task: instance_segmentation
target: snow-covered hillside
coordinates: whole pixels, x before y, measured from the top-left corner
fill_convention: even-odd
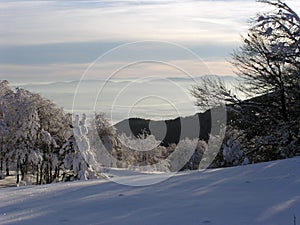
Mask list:
[[[294,225],[294,214],[297,220],[296,224],[300,224],[300,158],[298,158],[246,166],[230,168],[180,173],[166,181],[155,185],[142,187],[131,187],[104,180],[55,184],[42,186],[30,186],[18,188],[5,188],[0,190],[0,224],[105,224],[147,225],[156,224],[171,225],[175,224],[186,225],[199,225],[203,224],[220,225]],[[134,175],[134,177],[130,176],[126,179],[145,179],[145,176]],[[150,175],[148,179],[154,179]]]

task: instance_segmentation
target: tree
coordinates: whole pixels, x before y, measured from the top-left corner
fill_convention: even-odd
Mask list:
[[[203,107],[215,107],[221,104],[235,104],[251,106],[251,111],[272,113],[273,118],[268,118],[273,120],[286,122],[297,117],[299,113],[300,81],[300,19],[296,12],[280,0],[259,0],[257,1],[275,7],[275,10],[268,12],[259,14],[251,21],[249,31],[247,36],[242,38],[242,46],[232,54],[232,63],[235,69],[235,73],[241,78],[237,88],[249,97],[266,96],[263,100],[256,98],[247,101],[243,101],[230,90],[227,89],[223,82],[210,79],[203,80],[202,84],[194,86],[191,91],[192,95],[197,99],[196,105]]]
[[[260,0],[258,1],[275,7],[277,9],[266,13],[258,14],[256,18],[252,20],[248,35],[243,38],[243,45],[233,54],[232,63],[236,69],[237,75],[244,79],[245,83],[239,88],[246,93],[252,95],[262,95],[272,93],[276,95],[273,99],[271,106],[279,111],[282,119],[287,122],[294,113],[295,107],[289,107],[297,103],[299,106],[299,100],[294,97],[299,96],[300,78],[300,51],[299,47],[300,39],[300,19],[296,12],[280,0]]]
[[[15,93],[14,100],[10,104],[10,113],[6,116],[6,120],[10,126],[10,136],[8,140],[11,148],[9,154],[10,158],[15,159],[16,161],[17,184],[24,179],[29,169],[29,157],[35,150],[35,143],[37,139],[40,127],[39,122],[39,118],[36,109],[32,107],[31,100],[27,91],[22,89],[17,89],[17,92]]]
[[[11,136],[10,129],[13,124],[12,118],[11,115],[11,104],[14,100],[14,92],[10,89],[8,80],[2,80],[4,81],[0,81],[0,108],[1,130],[1,150],[0,155],[1,153],[1,167],[2,165],[1,172],[2,172],[4,162],[5,160],[5,167],[6,172],[5,175],[8,176],[10,175],[9,170],[9,159],[10,161],[9,154],[9,141]]]
[[[4,167],[4,162],[7,157],[6,158],[7,150],[6,145],[6,141],[5,141],[7,137],[8,131],[7,125],[3,119],[0,119],[0,139],[1,137],[0,146],[0,179],[3,179],[4,177],[3,171]],[[9,176],[9,171],[8,174]]]
[[[243,93],[248,98],[244,100],[230,90],[226,88],[224,82],[214,79],[204,79],[201,84],[192,87],[191,93],[197,100],[196,104],[203,109],[215,107],[226,104],[228,124],[232,125],[237,131],[241,130],[244,131],[247,151],[251,158],[255,160],[253,154],[260,155],[261,161],[288,157],[294,154],[290,147],[292,143],[297,143],[299,138],[297,135],[299,131],[300,101],[300,19],[296,12],[294,11],[281,0],[257,0],[259,2],[273,7],[275,9],[268,12],[258,14],[255,18],[251,20],[248,35],[242,38],[242,46],[232,54],[232,63],[239,78],[237,89]],[[267,134],[270,134],[268,138],[264,138],[264,147],[261,146],[261,138]],[[287,140],[279,144],[272,140]],[[286,130],[279,135],[278,135],[281,130]],[[267,150],[262,152],[263,149]]]
[[[196,100],[195,104],[202,110],[205,111],[215,107],[221,106],[227,103],[228,102],[234,102],[234,98],[230,90],[227,89],[223,81],[222,81],[216,77],[211,77],[213,78],[204,78],[196,85],[192,86],[191,92],[192,96],[194,96]]]
[[[81,121],[78,115],[75,116],[74,125],[74,135],[70,136],[67,141],[60,150],[60,155],[62,159],[62,162],[60,166],[63,171],[63,181],[80,180],[86,180],[96,178],[97,174],[89,163],[95,164],[94,157],[93,153],[90,150],[90,146],[88,138],[87,139],[88,129],[86,123],[86,116],[87,115],[83,114]]]
[[[26,178],[25,174],[30,174],[35,175],[37,184],[53,182],[59,175],[59,161],[58,163],[59,150],[67,138],[71,136],[71,118],[70,114],[65,114],[63,110],[59,108],[52,102],[43,98],[38,94],[32,93],[26,90],[18,88],[14,91],[10,89],[8,81],[0,81],[0,132],[1,136],[0,141],[0,166],[1,172],[4,168],[4,161],[5,163],[6,175],[9,175],[9,164],[12,169],[17,170],[17,183]]]

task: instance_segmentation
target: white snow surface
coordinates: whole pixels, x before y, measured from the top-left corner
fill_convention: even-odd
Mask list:
[[[294,216],[296,216],[297,224],[300,224],[300,157],[291,159],[238,167],[179,173],[166,181],[150,186],[138,187],[124,186],[104,179],[98,180],[54,184],[39,186],[28,186],[16,188],[4,188],[0,190],[0,224],[28,224],[32,225],[39,224],[102,224],[109,225],[113,224],[120,225],[199,225],[203,224],[216,225],[283,225],[294,224]],[[135,174],[121,179],[155,179],[159,174],[146,176]]]

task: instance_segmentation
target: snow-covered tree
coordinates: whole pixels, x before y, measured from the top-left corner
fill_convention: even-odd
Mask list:
[[[300,112],[300,105],[299,101],[300,93],[300,49],[299,45],[300,41],[300,19],[296,12],[281,0],[258,0],[258,2],[274,7],[275,9],[268,12],[258,14],[251,22],[248,34],[242,38],[243,43],[241,47],[233,53],[231,62],[240,81],[236,88],[248,97],[258,96],[262,95],[266,96],[262,102],[259,98],[244,101],[231,90],[226,87],[223,82],[217,79],[205,79],[200,83],[192,87],[191,93],[196,99],[196,104],[205,110],[214,107],[225,104],[242,105],[249,108],[248,113],[252,111],[256,113],[268,115],[265,119],[269,122],[274,122],[287,121],[297,118]]]
[[[13,123],[11,115],[11,110],[12,106],[11,104],[14,100],[14,92],[10,89],[9,84],[9,82],[5,80],[1,81],[0,82],[0,108],[1,130],[1,156],[0,154],[1,160],[1,173],[4,168],[3,164],[4,164],[5,161],[5,175],[9,177],[9,167],[10,163],[9,152],[10,147],[9,146],[9,141],[11,137],[10,129]]]
[[[97,146],[97,149],[93,150],[96,151],[96,155],[99,166],[104,167],[122,167],[127,166],[119,162],[125,162],[122,160],[123,156],[123,151],[121,151],[121,144],[118,139],[117,136],[115,127],[106,119],[104,113],[96,113],[93,119],[91,122],[91,126],[93,137],[90,137],[93,143],[92,147],[93,146]]]
[[[74,133],[63,146],[60,151],[60,155],[62,156],[63,161],[61,167],[63,171],[63,181],[78,180],[85,180],[97,178],[97,174],[93,168],[88,162],[96,164],[94,157],[93,152],[90,151],[90,146],[88,138],[87,139],[88,129],[86,123],[86,116],[87,115],[83,114],[81,121],[78,115],[75,116],[74,123]]]
[[[55,150],[59,147],[56,142],[56,141],[53,137],[49,132],[42,129],[41,129],[39,133],[38,142],[38,147],[33,156],[31,157],[35,163],[37,170],[36,169],[37,175],[37,183],[41,184],[44,183],[50,183],[52,182],[58,177],[59,173],[58,166],[59,168],[59,163],[58,159],[57,150]]]
[[[243,153],[241,149],[240,143],[231,139],[228,139],[226,143],[223,146],[222,152],[223,154],[224,164],[227,165],[231,165],[236,166],[240,164],[241,163],[240,161],[243,155]]]
[[[58,164],[58,146],[62,145],[65,139],[71,135],[71,123],[70,116],[66,114],[52,102],[43,98],[39,94],[35,94],[23,89],[17,88],[16,91],[11,90],[7,81],[0,81],[0,101],[1,141],[0,145],[1,149],[0,156],[2,168],[3,171],[3,162],[6,161],[6,175],[9,175],[9,166],[17,171],[17,184],[21,179],[25,179],[27,173],[36,175],[36,184],[45,183],[50,183],[59,175]]]
[[[263,95],[261,94],[275,93],[273,100],[272,107],[280,112],[281,117],[284,121],[288,121],[296,109],[296,107],[289,108],[295,104],[300,105],[295,96],[299,97],[300,81],[300,51],[299,47],[300,39],[300,19],[296,12],[281,0],[260,0],[258,1],[275,7],[275,10],[258,14],[256,18],[252,20],[250,29],[247,36],[243,38],[243,45],[234,53],[232,62],[238,75],[245,80],[245,84],[240,88],[248,94]]]
[[[237,130],[244,131],[245,136],[244,143],[240,142],[247,151],[247,154],[251,155],[251,162],[264,161],[281,158],[284,155],[293,155],[293,151],[287,150],[292,143],[298,143],[297,133],[299,129],[300,100],[300,19],[296,12],[281,0],[258,0],[258,2],[274,8],[270,11],[258,14],[251,21],[248,34],[242,38],[242,46],[232,54],[232,63],[236,73],[239,77],[240,81],[236,88],[245,94],[246,99],[242,99],[230,90],[220,80],[206,79],[200,84],[193,87],[191,93],[196,99],[196,104],[203,109],[220,106],[226,103],[228,123]],[[224,152],[227,160],[234,148],[237,153],[238,146],[231,142],[224,144]],[[283,129],[287,132],[280,132],[282,136],[278,135],[276,130],[281,130]],[[282,139],[286,140],[282,145],[277,143]],[[282,153],[284,148],[287,153]],[[218,159],[219,163],[223,159]]]
[[[133,170],[145,171],[152,172],[170,172],[170,162],[167,158],[168,154],[166,153],[167,149],[163,146],[160,146],[160,141],[156,140],[155,136],[143,133],[136,137],[131,136],[129,137],[123,133],[117,137],[121,144],[121,146],[119,150],[118,159],[123,165],[119,167],[128,167]]]
[[[0,179],[3,179],[5,177],[4,170],[4,162],[7,161],[7,154],[8,148],[7,150],[7,145],[6,141],[8,133],[8,129],[6,124],[4,120],[5,119],[0,119],[0,153]]]
[[[117,148],[118,142],[117,144],[116,134],[116,130],[109,122],[105,117],[105,115],[101,113],[96,113],[94,119],[93,123],[95,124],[99,138],[100,138],[107,151],[111,152],[112,151],[116,148]]]
[[[169,157],[168,158],[170,161],[170,171],[175,172],[179,171],[185,167],[187,163],[191,161],[190,160],[194,154],[196,149],[197,149],[198,143],[198,138],[190,140],[192,139],[185,138],[185,139],[178,141],[180,142],[176,145],[173,145],[173,150]]]
[[[39,119],[36,109],[32,106],[30,96],[28,92],[22,89],[18,89],[15,95],[15,100],[13,106],[13,111],[10,115],[10,123],[14,125],[11,128],[12,135],[10,141],[13,147],[10,151],[10,157],[16,159],[17,169],[17,183],[19,183],[21,179],[23,180],[29,169],[29,164],[28,159],[30,154],[35,151],[35,143],[38,137],[38,133],[40,128]],[[21,178],[18,176],[21,175]]]

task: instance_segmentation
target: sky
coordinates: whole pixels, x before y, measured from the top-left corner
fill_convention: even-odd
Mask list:
[[[241,36],[247,32],[249,19],[254,17],[256,13],[268,10],[266,6],[253,0],[182,0],[174,1],[168,0],[160,1],[152,0],[138,1],[132,0],[98,1],[22,1],[1,0],[0,5],[0,79],[6,79],[18,82],[35,81],[39,82],[48,81],[77,80],[86,72],[87,68],[93,67],[89,74],[90,78],[104,78],[112,74],[114,70],[125,67],[131,63],[140,60],[147,60],[148,48],[152,49],[148,60],[163,62],[175,66],[188,68],[195,77],[209,73],[219,75],[233,75],[232,67],[228,62],[230,55],[241,43]],[[138,76],[147,69],[150,74],[154,66],[152,61],[151,66],[141,67],[137,68],[133,66],[127,73],[121,73],[125,77]],[[180,76],[180,74],[169,74],[165,64],[156,63],[154,73],[161,69],[160,76]],[[290,0],[286,2],[296,11],[300,11],[300,1]],[[201,66],[195,66],[195,60],[199,61]],[[138,55],[134,55],[137,49]]]

